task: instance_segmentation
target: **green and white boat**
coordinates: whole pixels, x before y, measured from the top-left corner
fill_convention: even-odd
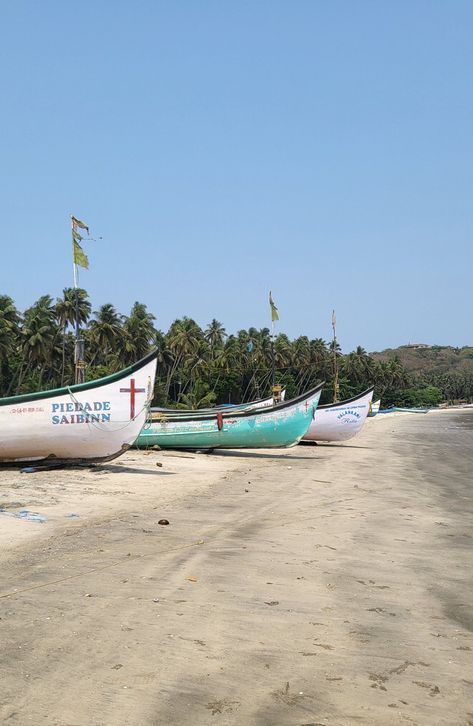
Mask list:
[[[257,448],[290,447],[296,445],[305,434],[313,419],[323,387],[323,383],[308,392],[292,400],[256,410],[222,411],[199,413],[198,411],[176,418],[154,413],[152,420],[146,423],[134,445],[139,448],[145,448],[157,445],[162,448],[202,449],[229,448]]]
[[[131,447],[146,421],[152,397],[157,361],[157,351],[155,350],[141,360],[126,369],[100,379],[57,389],[24,394],[0,399],[0,462],[18,462],[47,460],[56,464],[63,463],[107,461],[119,456]]]

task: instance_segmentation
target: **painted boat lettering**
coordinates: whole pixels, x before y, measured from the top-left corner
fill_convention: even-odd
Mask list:
[[[363,405],[358,405],[352,406],[350,407],[350,411],[352,411],[355,409],[359,409],[363,410],[367,408],[366,404],[361,404]],[[331,409],[333,412],[340,411],[344,411],[347,409],[339,408],[333,408]]]
[[[69,424],[99,423],[110,422],[111,418],[111,405],[110,401],[95,401],[90,403],[89,402],[81,403],[77,402],[55,403],[51,403],[52,414],[51,421],[54,425]]]
[[[360,414],[356,411],[352,409],[347,409],[341,413],[337,416],[337,420],[338,420],[344,423],[353,423],[357,420],[361,418]]]
[[[19,408],[14,408],[10,409],[10,414],[21,414],[26,413],[43,412],[45,408],[39,407],[21,407]]]

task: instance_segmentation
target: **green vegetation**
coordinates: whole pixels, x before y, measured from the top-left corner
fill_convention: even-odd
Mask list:
[[[195,408],[219,403],[248,401],[269,395],[272,377],[272,343],[269,328],[241,330],[234,334],[227,334],[220,322],[214,318],[204,330],[191,318],[185,317],[174,321],[166,333],[156,330],[154,317],[143,304],[135,302],[129,315],[120,315],[112,304],[105,304],[92,313],[86,290],[79,290],[78,306],[74,290],[67,288],[56,302],[48,295],[43,296],[21,315],[9,296],[0,295],[0,396],[47,389],[73,383],[74,377],[74,330],[78,317],[85,343],[88,381],[114,372],[138,360],[154,347],[158,347],[158,368],[155,390],[155,404]],[[304,335],[292,340],[280,333],[274,341],[276,381],[285,387],[290,398],[326,380],[322,402],[330,401],[333,388],[334,347],[340,374],[340,395],[342,399],[350,397],[375,384],[375,398],[381,398],[383,405],[415,406],[435,405],[444,400],[473,400],[473,348],[464,348],[453,354],[463,364],[453,371],[445,363],[452,356],[441,347],[407,351],[408,359],[415,358],[416,366],[409,368],[402,359],[404,348],[370,355],[361,347],[343,356],[338,345],[328,344],[320,338],[310,339]],[[441,367],[431,366],[435,356],[441,356]],[[417,365],[418,360],[427,361],[428,366]]]

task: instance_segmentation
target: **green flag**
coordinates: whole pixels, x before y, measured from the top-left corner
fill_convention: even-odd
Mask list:
[[[89,268],[89,261],[78,240],[73,236],[73,254],[74,264],[75,264],[87,269]]]
[[[86,230],[88,236],[89,234],[89,228],[85,223],[71,215],[72,231],[73,255],[74,264],[87,269],[89,268],[89,261],[80,243],[83,238],[78,230],[82,229]]]
[[[278,321],[279,317],[278,310],[272,298],[272,295],[270,290],[269,297],[269,302],[271,309],[271,316],[272,322]]]

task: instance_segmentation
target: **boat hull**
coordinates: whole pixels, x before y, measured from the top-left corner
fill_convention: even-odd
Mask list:
[[[359,396],[340,403],[322,406],[317,409],[314,419],[302,440],[309,441],[317,441],[336,442],[349,440],[359,433],[364,424],[369,411],[369,407],[373,394],[373,388]]]
[[[259,448],[288,447],[296,445],[305,433],[312,419],[320,397],[322,385],[306,398],[255,411],[230,412],[211,415],[199,415],[195,412],[194,418],[181,419],[165,418],[156,421],[156,413],[152,421],[146,424],[135,444],[139,449],[157,445],[162,448],[185,449],[246,448]]]
[[[133,444],[146,420],[152,396],[156,369],[156,354],[152,353],[141,361],[120,372],[99,380],[56,390],[0,399],[0,462],[13,462],[36,461],[46,459],[61,462],[108,460],[120,455]]]

